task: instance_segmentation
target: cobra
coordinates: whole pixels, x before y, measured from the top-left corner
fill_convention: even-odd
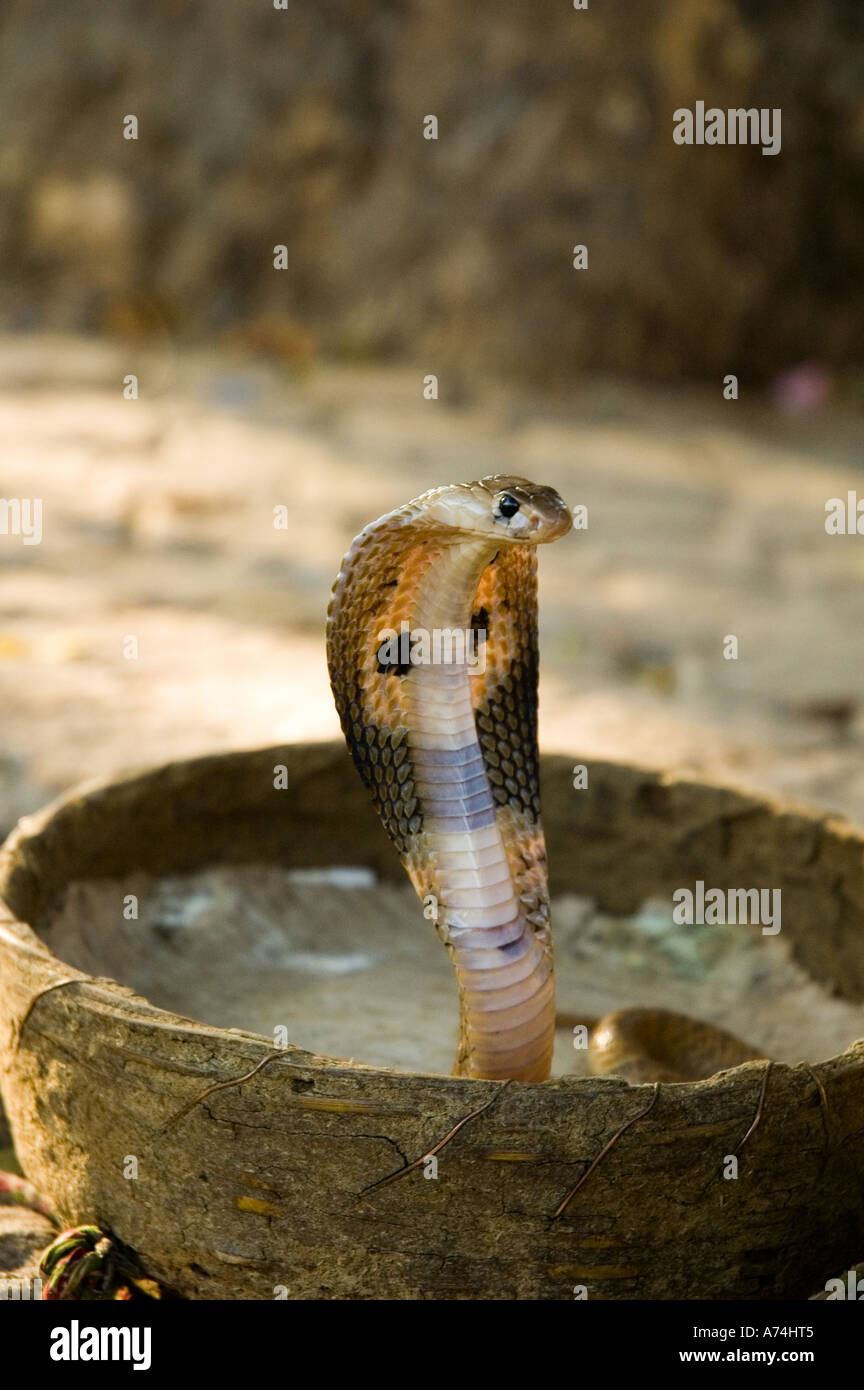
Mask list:
[[[418,895],[431,912],[457,974],[460,1016],[454,1075],[541,1082],[550,1075],[555,1032],[555,995],[545,842],[540,816],[537,729],[538,695],[537,546],[563,538],[573,526],[570,512],[558,492],[520,477],[494,475],[469,483],[435,488],[369,524],[354,540],[333,587],[327,622],[327,659],[335,702],[350,753]],[[676,1016],[631,1009],[602,1020],[592,1031],[592,1067],[640,1080],[658,1066],[669,1072],[676,1064]],[[389,656],[393,633],[475,633],[484,640],[483,663],[471,663],[472,644],[464,643],[455,660],[412,660],[400,646],[397,660]],[[724,1066],[759,1054],[711,1026],[683,1019],[684,1043],[703,1068],[713,1046]]]

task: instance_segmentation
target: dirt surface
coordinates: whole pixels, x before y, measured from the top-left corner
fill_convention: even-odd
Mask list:
[[[0,1207],[0,1277],[13,1297],[41,1298],[41,1288],[36,1282],[39,1276],[39,1261],[41,1254],[57,1233],[55,1228],[46,1216],[22,1207]]]
[[[271,867],[234,866],[155,880],[141,873],[120,882],[77,883],[67,889],[62,906],[40,934],[61,961],[95,975],[110,975],[162,1007],[217,1026],[255,1032],[314,1051],[367,1064],[449,1074],[455,1054],[458,1013],[456,983],[448,959],[409,886],[378,883],[369,871],[348,870],[358,883],[332,881],[341,871],[285,871]],[[616,918],[596,912],[591,902],[570,894],[555,899],[553,917],[559,1021],[553,1075],[588,1074],[584,1034],[574,1034],[572,1019],[589,1019],[617,1007],[636,1004],[669,1008],[718,1022],[777,1060],[818,1062],[837,1054],[864,1033],[864,1008],[828,996],[791,960],[782,937],[773,941],[742,925],[675,925],[669,902],[648,903],[634,918]],[[127,894],[134,894],[141,908],[137,920],[123,920],[121,908]]]
[[[330,585],[351,538],[363,524],[429,486],[497,471],[522,473],[557,486],[569,502],[588,506],[589,528],[544,552],[541,565],[541,742],[545,748],[690,770],[793,793],[864,820],[862,718],[864,539],[824,533],[825,501],[860,484],[860,419],[838,415],[776,416],[752,404],[592,383],[573,392],[565,408],[507,394],[452,406],[422,399],[422,372],[327,369],[298,380],[272,364],[239,357],[189,358],[78,339],[0,339],[1,496],[42,498],[44,537],[40,546],[0,534],[0,830],[75,780],[159,759],[338,733],[325,667],[322,628]],[[123,400],[122,378],[135,370],[141,399]],[[738,660],[722,656],[728,633],[739,637]],[[287,507],[288,530],[273,527],[276,506]],[[137,638],[137,659],[123,656],[127,637]]]

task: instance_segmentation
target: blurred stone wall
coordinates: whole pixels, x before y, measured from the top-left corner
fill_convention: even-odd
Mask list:
[[[803,359],[844,366],[861,354],[864,185],[864,4],[853,0],[594,0],[581,12],[563,0],[284,0],[284,10],[262,0],[6,0],[0,13],[0,315],[3,326],[87,329],[219,340],[223,335],[301,363],[314,354],[411,360],[451,381],[481,371],[564,385],[585,369],[668,379],[738,372],[758,379]],[[772,158],[751,147],[681,147],[672,142],[672,112],[701,100],[720,107],[781,107],[782,151]],[[574,271],[571,247],[588,245],[589,270]],[[139,118],[139,140],[122,139],[126,114]],[[438,117],[439,140],[423,139],[423,117]],[[275,244],[288,248],[288,270],[273,269]]]

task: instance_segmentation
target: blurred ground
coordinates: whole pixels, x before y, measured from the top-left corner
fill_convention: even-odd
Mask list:
[[[825,413],[786,417],[712,395],[590,383],[555,405],[503,393],[453,405],[423,399],[420,371],[327,367],[293,378],[281,366],[240,356],[176,356],[79,339],[14,337],[0,340],[0,497],[42,497],[45,537],[38,547],[0,535],[0,830],[73,781],[156,760],[283,740],[336,735],[321,635],[329,588],[346,547],[363,524],[429,486],[497,471],[522,473],[557,486],[569,502],[588,505],[589,528],[542,553],[541,737],[544,748],[694,770],[764,789],[784,789],[864,821],[862,733],[864,538],[824,533],[824,503],[861,483],[859,420]],[[140,376],[140,400],[123,400],[121,381],[131,369]],[[739,637],[740,659],[723,660],[723,637]],[[274,529],[273,508],[288,506],[290,530]],[[124,638],[138,638],[138,659],[123,659]]]

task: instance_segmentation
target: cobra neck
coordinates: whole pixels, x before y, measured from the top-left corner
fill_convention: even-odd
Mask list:
[[[430,631],[458,627],[467,627],[472,617],[474,602],[481,576],[500,548],[496,542],[480,538],[454,543],[442,548],[419,585],[410,627]]]

